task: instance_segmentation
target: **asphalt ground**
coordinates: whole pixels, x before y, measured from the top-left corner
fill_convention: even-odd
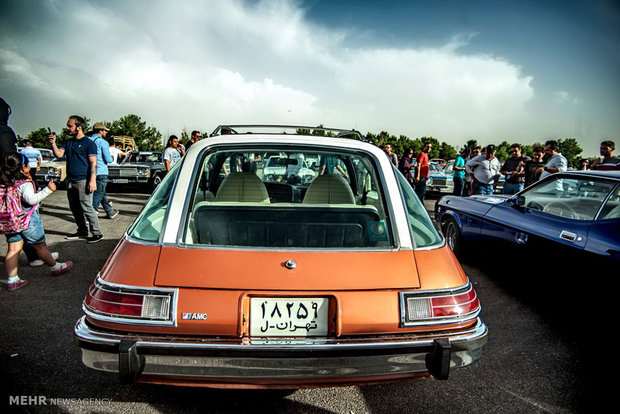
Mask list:
[[[578,310],[590,305],[577,296],[566,282],[566,291],[556,292],[547,284],[531,284],[537,275],[529,271],[525,281],[508,277],[501,265],[483,265],[476,261],[463,264],[463,268],[476,288],[483,307],[482,317],[489,328],[489,339],[480,361],[467,367],[452,370],[447,381],[429,379],[388,384],[299,390],[290,395],[261,391],[218,390],[137,384],[121,384],[114,375],[91,370],[81,363],[81,354],[73,339],[73,324],[82,316],[81,303],[90,285],[129,225],[141,209],[149,194],[137,192],[130,188],[122,188],[108,196],[120,213],[114,220],[100,219],[105,237],[100,243],[88,244],[84,240],[66,241],[63,236],[76,231],[64,192],[60,189],[44,202],[41,211],[50,251],[59,251],[60,260],[72,260],[75,266],[65,275],[53,278],[45,267],[29,267],[22,253],[20,263],[20,276],[31,283],[14,293],[0,288],[0,390],[0,405],[4,412],[94,413],[171,413],[200,412],[233,413],[247,412],[284,413],[565,413],[596,411],[597,400],[595,395],[606,367],[614,366],[602,347],[595,351],[586,328],[576,329],[571,325]],[[0,260],[7,248],[3,236],[0,240]],[[432,211],[435,200],[431,195],[425,204]]]

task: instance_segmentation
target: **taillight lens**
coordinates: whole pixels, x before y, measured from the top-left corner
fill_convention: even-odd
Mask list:
[[[402,322],[403,326],[409,326],[425,324],[452,323],[464,322],[476,318],[480,311],[480,304],[476,293],[469,283],[460,289],[443,291],[407,292],[401,293]]]
[[[172,321],[171,305],[172,305],[173,292],[167,291],[158,291],[129,287],[118,287],[105,284],[98,279],[90,288],[88,293],[84,301],[84,310],[92,316],[97,317],[99,316],[115,318],[125,318],[141,320],[166,321]]]

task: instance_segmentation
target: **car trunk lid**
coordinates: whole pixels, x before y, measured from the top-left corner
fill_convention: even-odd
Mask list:
[[[155,281],[156,285],[186,287],[220,289],[265,290],[306,290],[311,291],[334,290],[387,289],[418,288],[420,284],[413,252],[408,250],[372,252],[366,251],[361,252],[343,251],[338,252],[222,250],[208,249],[186,249],[170,246],[162,248]]]

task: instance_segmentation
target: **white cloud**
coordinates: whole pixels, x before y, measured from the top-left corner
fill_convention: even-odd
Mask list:
[[[342,44],[348,33],[308,22],[296,1],[266,0],[253,4],[237,1],[58,3],[43,36],[14,38],[15,50],[1,49],[0,82],[19,82],[27,93],[58,91],[50,108],[59,123],[78,105],[90,119],[111,120],[131,112],[165,132],[178,133],[182,127],[211,129],[219,123],[277,123],[318,124],[376,132],[383,130],[411,136],[432,135],[457,145],[472,137],[495,138],[515,132],[515,126],[531,122],[528,105],[534,97],[532,77],[522,74],[519,66],[490,55],[468,55],[461,50],[475,35],[457,36],[441,47],[417,49],[347,49]],[[39,126],[36,119],[22,125],[23,134]]]
[[[560,103],[579,104],[580,100],[576,97],[567,91],[562,90],[560,91],[556,91],[555,96],[554,95],[556,102]]]
[[[38,76],[34,74],[32,66],[28,60],[24,58],[14,51],[4,49],[0,49],[0,79],[15,82],[26,88],[34,88],[36,89],[47,88],[47,84]]]

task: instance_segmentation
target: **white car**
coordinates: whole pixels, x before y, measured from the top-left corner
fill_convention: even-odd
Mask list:
[[[291,154],[287,156],[273,156],[269,157],[263,171],[263,175],[266,181],[277,182],[286,182],[294,184],[309,184],[316,177],[316,173],[312,169],[308,167],[307,163],[303,154]]]
[[[52,150],[45,148],[34,148],[41,153],[42,160],[38,171],[34,172],[34,176],[35,180],[39,185],[44,186],[52,179],[58,184],[63,183],[66,177],[66,162],[64,158],[60,159],[54,157]],[[21,153],[24,147],[19,147],[18,150]]]

